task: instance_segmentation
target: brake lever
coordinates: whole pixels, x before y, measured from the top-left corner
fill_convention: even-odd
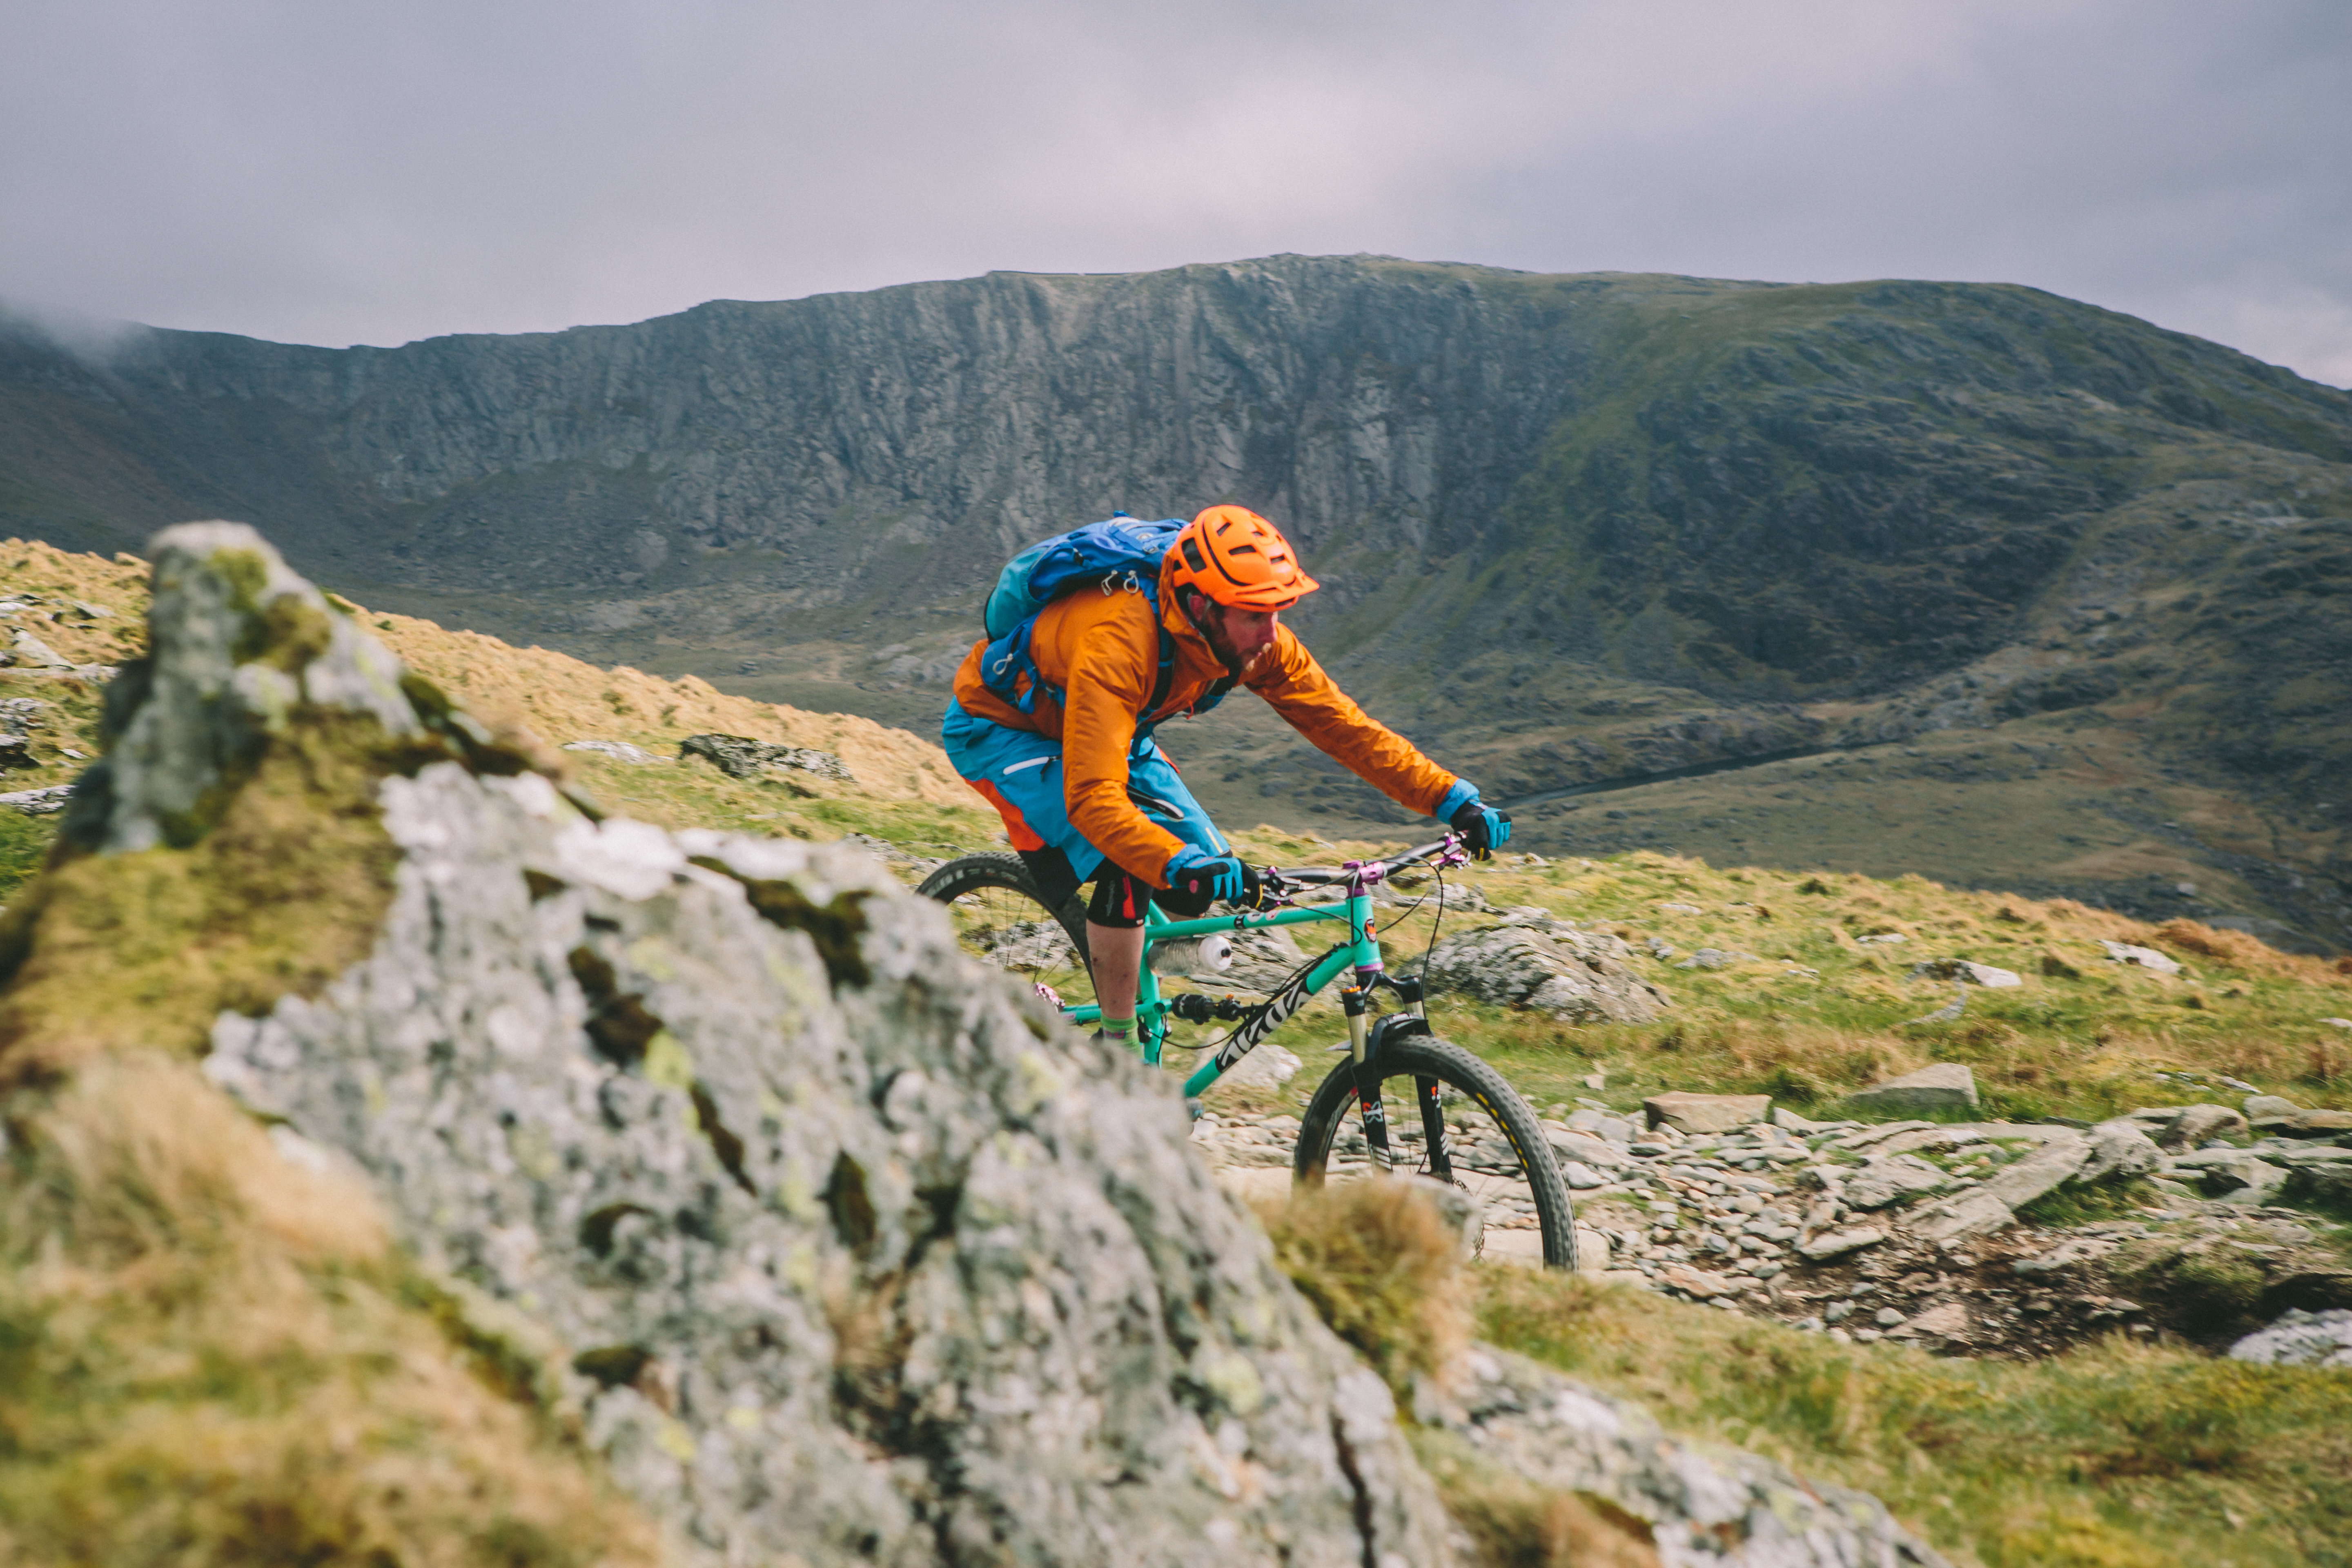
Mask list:
[[[1287,906],[1292,902],[1295,887],[1281,877],[1277,869],[1270,866],[1261,869],[1259,877],[1259,893],[1258,909]]]

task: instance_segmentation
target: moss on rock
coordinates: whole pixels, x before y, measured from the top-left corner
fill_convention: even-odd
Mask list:
[[[109,691],[106,760],[84,774],[65,835],[0,926],[0,1558],[63,1563],[567,1564],[653,1563],[664,1555],[656,1529],[606,1483],[565,1422],[557,1352],[500,1330],[394,1247],[374,1197],[316,1147],[236,1108],[194,1065],[223,1013],[265,1014],[288,995],[313,995],[372,951],[393,898],[399,857],[378,805],[380,784],[438,759],[468,760],[401,696],[396,662],[338,618],[248,529],[204,523],[159,537],[153,650]]]

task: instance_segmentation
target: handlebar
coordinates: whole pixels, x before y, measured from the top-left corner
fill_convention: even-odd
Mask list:
[[[1261,876],[1267,891],[1278,894],[1289,889],[1339,884],[1368,887],[1376,885],[1403,868],[1435,858],[1442,868],[1465,864],[1469,858],[1459,835],[1449,832],[1442,839],[1404,852],[1384,860],[1346,863],[1342,868],[1265,868]]]

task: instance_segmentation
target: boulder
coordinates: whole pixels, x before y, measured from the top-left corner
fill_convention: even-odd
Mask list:
[[[2228,1352],[2231,1359],[2261,1364],[2352,1368],[2352,1310],[2337,1310],[2316,1312],[2291,1309],[2268,1327],[2239,1340]]]
[[[2032,1129],[2035,1133],[2046,1133],[2041,1146],[1976,1186],[1923,1207],[1907,1219],[1905,1229],[1920,1239],[1934,1242],[1989,1234],[2004,1228],[2015,1222],[2016,1211],[2075,1175],[2092,1158],[2093,1140],[2064,1129]]]
[[[1541,1012],[1568,1022],[1652,1022],[1672,1005],[1664,990],[1639,975],[1628,964],[1633,952],[1615,936],[1582,931],[1568,922],[1546,919],[1487,927],[1441,940],[1430,955],[1427,973],[1432,989],[1454,992],[1500,1005]]]
[[[679,760],[698,755],[734,778],[755,778],[771,767],[801,772],[840,782],[854,782],[850,771],[837,755],[822,751],[761,742],[751,738],[714,733],[688,736],[679,745]]]
[[[2090,1155],[2073,1179],[2084,1183],[2136,1177],[2150,1173],[2161,1168],[2165,1158],[2159,1147],[2128,1119],[2118,1119],[2095,1125],[2089,1132]]]
[[[1949,1180],[1941,1169],[1914,1154],[1904,1153],[1869,1160],[1859,1171],[1847,1174],[1842,1195],[1849,1209],[1871,1209],[1884,1207],[1911,1194],[1937,1190]]]
[[[2210,1139],[2245,1136],[2250,1127],[2245,1116],[2225,1106],[2200,1104],[2179,1109],[2151,1135],[2161,1150],[2171,1152],[2199,1148]]]
[[[1766,1120],[1772,1108],[1769,1095],[1719,1095],[1674,1091],[1644,1099],[1643,1109],[1649,1127],[1667,1126],[1685,1134],[1726,1131]]]
[[[1661,1283],[1669,1288],[1682,1291],[1699,1300],[1707,1300],[1729,1293],[1735,1287],[1727,1277],[1680,1263],[1669,1263],[1663,1268],[1659,1277]]]
[[[1799,1244],[1798,1250],[1808,1261],[1824,1263],[1873,1246],[1883,1244],[1887,1238],[1887,1232],[1874,1226],[1864,1226],[1822,1233]]]
[[[2287,1180],[2288,1171],[2244,1151],[2212,1152],[2221,1156],[2201,1164],[2202,1184],[2210,1194],[2242,1203],[2263,1203],[2278,1192]]]
[[[2313,1110],[2303,1111],[2288,1119],[2284,1130],[2292,1136],[2319,1138],[2336,1136],[2352,1131],[2352,1111],[2334,1110]]]
[[[1613,1144],[1622,1145],[1631,1143],[1636,1131],[1635,1124],[1630,1120],[1588,1108],[1580,1108],[1567,1117],[1566,1125],[1570,1130],[1591,1134]]]
[[[2052,1130],[2061,1134],[2045,1140],[2041,1146],[1988,1177],[1978,1189],[2016,1210],[2074,1177],[2089,1163],[2094,1150],[2091,1139],[2062,1130]]]
[[[1959,982],[1989,988],[2007,988],[2022,986],[2022,976],[2013,972],[1961,959],[1944,959],[1923,962],[1913,966],[1911,973],[1915,977],[1928,977]]]
[[[1551,1144],[1561,1159],[1578,1161],[1602,1170],[1616,1169],[1633,1163],[1624,1147],[1596,1135],[1581,1131],[1558,1121],[1546,1121],[1541,1123]]]
[[[73,663],[58,653],[28,631],[19,629],[15,633],[11,651],[4,662],[17,668],[68,670],[74,668]]]
[[[2182,971],[2182,965],[2168,955],[2149,948],[2102,940],[2100,943],[2111,962],[2147,969],[2154,973],[2166,975],[2179,975]]]
[[[1269,1089],[1277,1089],[1296,1077],[1303,1064],[1297,1056],[1285,1047],[1267,1042],[1261,1042],[1219,1079],[1220,1086],[1245,1086]]]
[[[1485,1467],[1494,1467],[1565,1500],[1580,1494],[1605,1504],[1607,1510],[1554,1511],[1549,1528],[1563,1531],[1563,1550],[1547,1561],[1601,1563],[1737,1564],[1744,1568],[1946,1568],[1947,1560],[1902,1528],[1875,1498],[1831,1484],[1798,1479],[1776,1464],[1714,1444],[1686,1444],[1665,1433],[1647,1412],[1528,1360],[1480,1347],[1465,1357],[1454,1397],[1415,1400],[1423,1424],[1447,1431]],[[1609,1523],[1612,1513],[1633,1528]]]
[[[2289,1127],[2303,1112],[2304,1109],[2292,1100],[2275,1095],[2252,1095],[2243,1101],[2244,1115],[2251,1128],[2259,1131]]]
[[[1886,1111],[1908,1111],[1974,1109],[1979,1101],[1971,1069],[1964,1064],[1941,1063],[1864,1089],[1849,1097],[1848,1108],[1860,1110]]]
[[[157,540],[153,659],[116,688],[114,751],[75,795],[68,840],[91,855],[187,842],[251,776],[253,755],[293,748],[331,779],[372,767],[388,900],[360,957],[317,986],[213,1017],[205,1071],[312,1167],[362,1182],[411,1255],[425,1342],[468,1347],[427,1377],[547,1380],[576,1454],[655,1519],[688,1563],[1044,1563],[1450,1561],[1444,1512],[1396,1428],[1387,1387],[1324,1328],[1276,1268],[1264,1237],[1194,1155],[1174,1081],[1055,1026],[1006,977],[963,956],[942,912],[856,850],[598,819],[329,609],[247,529],[216,524],[171,530]],[[270,798],[285,857],[313,853],[299,793]]]
[[[2013,1224],[2016,1216],[2011,1206],[1997,1195],[1978,1187],[1941,1200],[1916,1212],[1906,1222],[1906,1231],[1921,1240],[1937,1242],[1990,1234]]]

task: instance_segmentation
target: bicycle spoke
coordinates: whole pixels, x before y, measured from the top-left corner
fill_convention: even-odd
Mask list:
[[[1091,977],[1070,935],[1028,888],[1017,861],[992,857],[976,857],[946,868],[944,886],[926,885],[926,892],[945,901],[961,947],[979,961],[1051,987],[1068,1005],[1092,1000]]]
[[[1481,1256],[1531,1264],[1572,1264],[1572,1212],[1548,1146],[1535,1156],[1540,1169],[1529,1171],[1497,1114],[1516,1115],[1532,1131],[1535,1119],[1485,1065],[1441,1041],[1402,1048],[1439,1055],[1445,1065],[1413,1064],[1382,1079],[1380,1119],[1391,1139],[1395,1171],[1439,1181],[1476,1199],[1482,1211]],[[1371,1172],[1373,1149],[1362,1132],[1362,1098],[1343,1064],[1317,1095],[1302,1130],[1302,1179],[1360,1180]],[[1322,1108],[1345,1082],[1345,1120],[1333,1122]],[[1328,1138],[1328,1152],[1318,1167],[1310,1153],[1313,1138]]]

